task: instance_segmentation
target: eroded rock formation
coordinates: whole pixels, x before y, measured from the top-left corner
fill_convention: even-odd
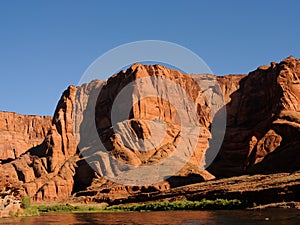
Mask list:
[[[8,160],[12,160],[17,158],[23,153],[29,149],[38,145],[43,141],[50,127],[51,127],[52,117],[48,116],[23,115],[11,112],[0,112],[0,160],[3,161]]]
[[[137,193],[169,190],[174,187],[220,177],[251,173],[291,172],[299,169],[300,161],[297,153],[300,146],[300,107],[299,102],[300,94],[300,60],[290,57],[279,63],[273,63],[269,66],[260,67],[247,75],[231,75],[220,77],[213,75],[190,76],[158,65],[148,66],[137,64],[113,76],[106,81],[94,81],[79,87],[71,86],[63,93],[50,124],[51,117],[29,117],[18,123],[18,114],[0,114],[6,139],[0,139],[0,154],[2,160],[13,159],[0,163],[0,191],[18,187],[18,195],[28,195],[37,200],[53,200],[69,198],[73,192],[77,198],[82,198],[87,201],[123,198]],[[154,165],[170,157],[178,146],[181,140],[186,144],[186,148],[182,150],[179,158],[189,154],[194,149],[186,164],[172,176],[158,183],[132,186],[115,183],[104,177],[119,176],[129,165],[134,167]],[[219,127],[213,132],[212,121],[219,120],[225,107],[227,112],[226,120],[227,124],[224,141],[220,138]],[[208,171],[204,170],[210,150],[218,141],[222,144],[220,151]],[[200,128],[197,134],[184,136],[181,129],[187,125]],[[120,103],[114,109],[114,102],[118,100],[120,92],[127,86],[131,86],[125,100],[121,98]],[[13,156],[8,153],[11,147],[21,139],[25,149],[16,150]],[[14,125],[5,125],[7,116],[14,116],[12,120]],[[168,86],[165,80],[171,81],[176,86]],[[15,140],[12,135],[16,133],[21,136]],[[223,95],[225,106],[219,100]],[[123,166],[116,164],[115,160],[122,162]],[[191,144],[196,137],[195,147]],[[178,156],[173,162],[177,164]],[[192,100],[192,106],[187,103]]]
[[[210,171],[218,177],[223,176],[227,177],[241,174],[247,171],[253,173],[267,173],[295,171],[300,166],[299,151],[299,116],[300,84],[299,80],[300,74],[300,60],[290,57],[279,63],[273,63],[269,66],[262,66],[239,81],[239,88],[230,95],[231,99],[226,106],[227,112],[227,129],[223,144],[219,154],[212,166],[210,167]]]
[[[16,159],[11,162],[0,165],[0,186],[4,187],[21,186],[21,195],[28,195],[33,197],[38,200],[47,199],[55,200],[59,197],[68,197],[72,191],[73,185],[73,177],[75,173],[76,159],[76,153],[77,149],[73,129],[72,114],[73,104],[76,92],[76,87],[70,86],[63,94],[59,102],[53,118],[51,127],[48,130],[47,134],[42,143],[34,147],[29,149]]]

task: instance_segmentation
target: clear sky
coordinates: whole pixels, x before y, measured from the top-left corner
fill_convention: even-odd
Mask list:
[[[230,73],[247,73],[262,64],[267,64],[271,61],[278,61],[290,55],[300,58],[300,1],[256,0],[249,1],[233,0],[220,1],[210,0],[157,0],[132,0],[91,1],[56,0],[48,1],[42,0],[31,1],[1,0],[0,5],[0,74],[1,78],[0,99],[0,110],[11,111],[27,114],[51,115],[62,92],[70,84],[77,84],[87,67],[97,58],[112,48],[125,43],[134,41],[154,39],[174,42],[190,49],[200,56],[209,66],[216,75],[224,75]],[[109,75],[102,79],[108,79]]]

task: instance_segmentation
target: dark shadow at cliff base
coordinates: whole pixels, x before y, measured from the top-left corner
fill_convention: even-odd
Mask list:
[[[166,179],[169,183],[171,188],[173,188],[178,187],[195,183],[197,183],[205,181],[203,177],[201,175],[197,174],[190,174],[186,176],[172,176]]]

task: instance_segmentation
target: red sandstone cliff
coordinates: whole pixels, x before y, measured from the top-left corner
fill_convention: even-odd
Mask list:
[[[76,144],[73,133],[72,112],[73,101],[76,93],[76,89],[74,86],[70,86],[63,94],[59,102],[53,118],[52,124],[47,133],[45,138],[39,145],[29,149],[19,157],[11,162],[0,165],[0,188],[5,186],[8,188],[16,186],[21,188],[22,195],[34,196],[38,199],[56,199],[57,196],[64,197],[68,197],[72,191],[72,187],[74,171],[74,161],[76,157]]]
[[[290,57],[282,62],[260,67],[247,75],[233,75],[218,77],[212,75],[190,76],[158,65],[152,66],[135,65],[111,77],[107,82],[95,81],[80,87],[70,86],[63,94],[57,106],[50,129],[45,133],[43,120],[39,123],[35,119],[23,120],[30,124],[40,124],[33,127],[25,125],[21,130],[26,135],[20,137],[27,145],[13,161],[0,164],[0,188],[18,187],[22,195],[29,195],[38,200],[51,200],[67,198],[73,193],[78,193],[77,196],[86,195],[96,195],[98,200],[104,200],[108,196],[128,196],[132,193],[169,189],[174,186],[211,179],[213,174],[218,177],[238,175],[245,173],[265,173],[294,171],[300,168],[299,158],[297,153],[300,146],[299,139],[300,132],[299,93],[300,60]],[[168,79],[182,87],[195,103],[198,119],[192,116],[188,110],[183,110],[183,117],[195,126],[201,126],[200,135],[195,152],[187,164],[176,174],[175,179],[171,178],[164,182],[152,185],[135,187],[115,184],[101,176],[107,173],[117,174],[123,171],[112,160],[102,153],[105,147],[114,158],[133,166],[149,165],[156,163],[172,154],[180,137],[180,123],[174,107],[167,101],[174,101],[172,93],[177,94],[181,91],[163,85],[157,86],[152,82],[147,83],[147,88],[141,88],[137,85],[133,86],[130,98],[140,100],[133,106],[128,118],[112,124],[110,116],[112,105],[118,93],[131,82],[144,77],[151,77],[157,84],[159,79]],[[227,127],[225,137],[220,152],[209,169],[210,174],[203,170],[206,152],[212,139],[218,139],[217,134],[211,133],[211,122],[219,116],[218,110],[212,113],[207,98],[218,98],[222,91],[227,111]],[[159,145],[152,148],[149,142],[149,151],[141,151],[139,138],[146,139],[152,136],[160,137],[164,135],[160,129],[151,132],[149,121],[156,117],[165,122],[166,134]],[[164,101],[154,98],[139,99],[147,89],[152,90],[157,94],[163,93]],[[104,146],[95,146],[93,138],[94,126]],[[0,149],[0,155],[4,155],[3,159],[14,158],[5,153],[9,148],[5,147],[5,151]],[[195,84],[195,80],[199,82],[206,82],[206,86],[201,88]],[[219,81],[220,91],[210,82],[213,80]],[[176,99],[183,107],[187,98]],[[4,142],[13,145],[17,143],[14,138]],[[118,127],[119,134],[112,130],[112,125]],[[95,107],[95,111],[86,110],[87,106]],[[97,166],[98,175],[91,168]],[[191,136],[186,139],[187,143],[192,140]],[[221,107],[216,100],[216,108]],[[91,101],[91,96],[98,101]],[[128,135],[128,128],[133,133]],[[36,135],[41,139],[33,139]],[[77,148],[78,143],[81,148]]]
[[[38,145],[43,141],[51,125],[52,117],[48,116],[44,116],[24,115],[19,114],[10,112],[0,112],[0,160],[10,160],[18,158],[20,155],[29,149]]]
[[[300,84],[299,80],[300,74],[300,60],[290,57],[279,63],[273,63],[269,66],[262,66],[245,77],[240,80],[238,89],[230,95],[231,101],[226,105],[227,113],[227,129],[223,144],[218,156],[213,164],[210,168],[210,171],[217,176],[232,176],[241,174],[246,172],[257,173],[267,173],[295,171],[300,166],[299,151],[299,118]]]

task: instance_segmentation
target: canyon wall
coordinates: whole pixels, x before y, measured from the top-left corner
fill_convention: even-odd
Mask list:
[[[50,116],[23,115],[11,112],[6,112],[0,111],[0,160],[3,161],[8,160],[12,160],[17,158],[23,153],[29,149],[38,145],[43,141],[47,134],[51,126],[52,121],[52,117]]]
[[[295,171],[300,166],[299,155],[299,135],[300,109],[299,105],[300,99],[300,60],[290,57],[279,63],[273,63],[269,66],[262,66],[245,77],[239,81],[239,88],[230,95],[230,100],[226,106],[227,114],[227,128],[225,138],[219,153],[216,159],[209,169],[210,172],[219,177],[228,177],[245,173],[267,173]]]
[[[68,198],[73,194],[78,198],[101,201],[110,198],[129,196],[133,193],[157,191],[162,191],[187,184],[222,177],[228,177],[242,174],[288,172],[299,170],[300,104],[300,60],[289,57],[282,62],[260,67],[247,75],[231,75],[219,77],[214,75],[189,75],[158,65],[147,66],[140,64],[135,64],[113,76],[106,81],[94,81],[79,87],[71,86],[62,94],[53,117],[24,117],[11,113],[0,113],[0,137],[0,154],[2,161],[0,165],[0,189],[17,189],[20,196],[29,195],[35,200],[54,200]],[[150,178],[146,176],[142,184],[136,186],[119,184],[105,177],[117,177],[130,167],[151,166],[159,163],[170,157],[175,166],[184,159],[185,164],[180,166],[178,171],[170,176],[165,176],[165,180],[151,184],[147,184]],[[226,129],[224,141],[218,132],[218,128],[213,132],[212,124],[223,116],[226,108]],[[206,171],[207,156],[209,155],[215,141],[222,143],[219,153]],[[118,101],[119,95],[127,86],[131,86],[125,99],[119,99],[120,103],[114,109],[114,102]],[[183,131],[184,127],[199,128],[197,135],[184,135]],[[179,145],[180,141],[187,144],[179,152],[177,159],[171,157]],[[171,81],[175,86],[170,86],[164,81]],[[16,148],[19,142],[24,148]],[[223,97],[224,105],[218,100]],[[195,104],[189,105],[190,99]],[[121,167],[116,161],[122,162]],[[199,87],[198,83],[205,83]]]

